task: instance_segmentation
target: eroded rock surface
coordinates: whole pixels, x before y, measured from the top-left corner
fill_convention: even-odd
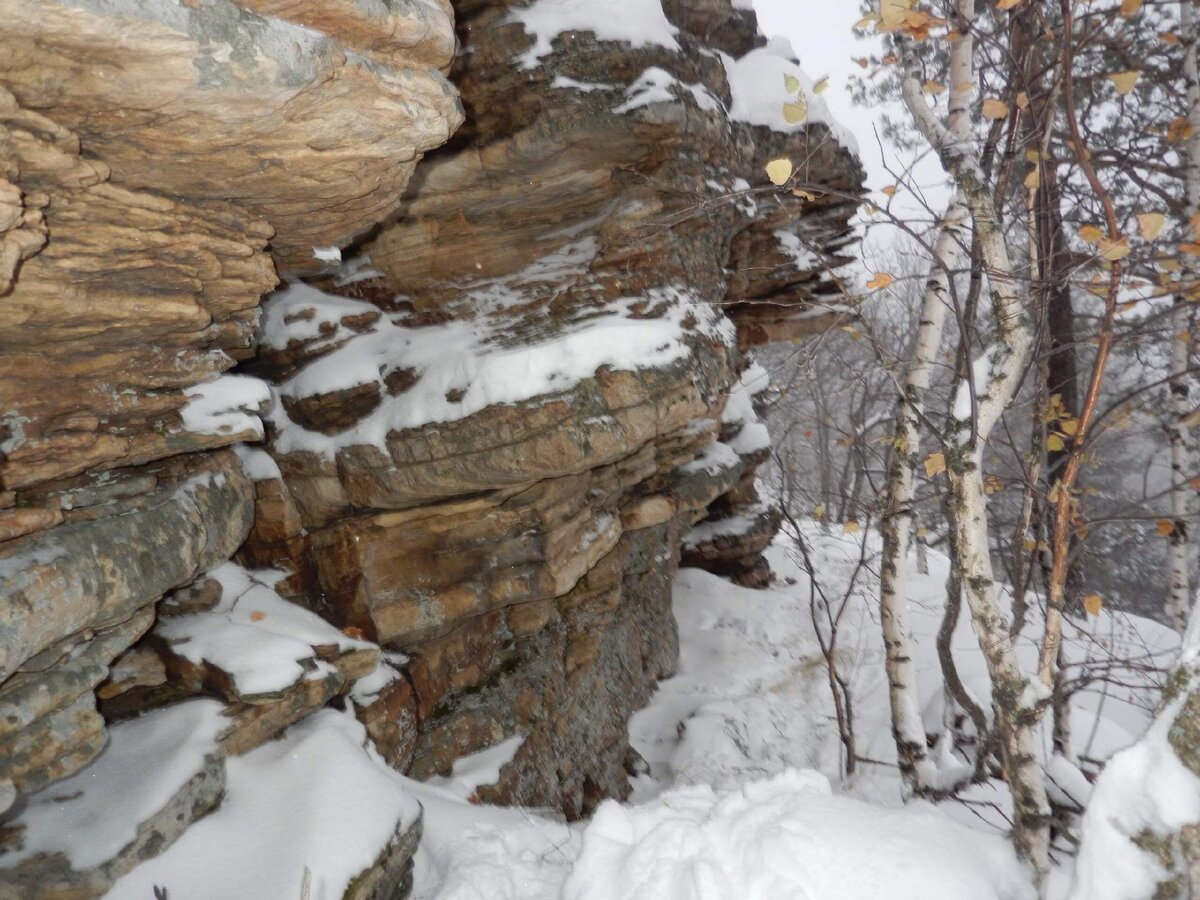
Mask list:
[[[404,796],[385,765],[420,778],[447,774],[461,756],[516,740],[513,757],[475,800],[557,807],[572,818],[627,790],[627,721],[677,661],[669,584],[681,557],[756,585],[770,576],[760,555],[778,520],[756,495],[753,473],[768,452],[751,401],[760,379],[744,354],[755,343],[813,333],[846,311],[837,273],[862,175],[845,140],[810,93],[805,124],[781,122],[794,62],[730,1],[665,2],[654,34],[623,35],[584,3],[585,24],[547,31],[539,0],[393,0],[0,0],[0,597],[0,817],[1,896],[94,896],[114,885],[138,895],[204,860],[187,838],[223,820],[245,829],[254,817],[220,801],[221,785],[301,762],[283,754],[337,746],[370,783]],[[13,862],[24,811],[55,797],[56,783],[105,768],[110,738],[200,704],[215,714],[209,745],[117,843],[83,859],[48,845]],[[405,896],[421,820],[412,809],[381,823],[360,871],[346,873],[345,897]],[[801,192],[776,191],[761,174],[766,160],[786,155],[811,176]]]
[[[741,375],[746,345],[820,330],[844,308],[835,274],[861,177],[856,162],[811,96],[812,123],[796,128],[746,111],[746,70],[785,100],[786,48],[757,37],[752,15],[723,3],[669,5],[663,38],[633,48],[581,31],[541,34],[536,11],[496,1],[458,5],[461,54],[450,74],[462,91],[468,121],[448,146],[431,154],[408,189],[401,216],[375,233],[338,272],[279,292],[265,303],[257,372],[275,383],[268,446],[281,474],[258,482],[259,516],[245,558],[289,569],[281,588],[337,623],[406,656],[399,679],[359,710],[385,755],[419,777],[448,774],[455,759],[520,735],[521,747],[482,799],[557,807],[573,818],[626,789],[627,719],[675,664],[669,585],[686,534],[702,519],[711,536],[686,545],[688,560],[759,585],[771,576],[760,555],[779,522],[754,492],[754,470],[768,450]],[[821,177],[803,196],[775,192],[761,175],[766,160],[787,154]]]

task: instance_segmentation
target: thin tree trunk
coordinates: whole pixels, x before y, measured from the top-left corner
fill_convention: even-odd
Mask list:
[[[1190,511],[1190,440],[1186,420],[1191,402],[1188,376],[1190,337],[1186,298],[1175,296],[1174,307],[1177,315],[1175,328],[1187,331],[1183,341],[1178,334],[1173,335],[1170,391],[1172,420],[1167,429],[1170,447],[1172,478],[1171,501],[1172,531],[1169,537],[1169,591],[1166,610],[1170,623],[1182,632],[1188,619],[1191,597],[1188,522]],[[1188,114],[1191,131],[1185,152],[1185,186],[1188,215],[1193,216],[1200,211],[1200,111],[1200,72],[1198,68],[1196,14],[1194,2],[1184,0],[1180,5],[1180,34],[1185,49],[1184,74],[1187,87]]]
[[[1033,729],[1036,723],[1035,692],[1027,689],[1005,618],[999,606],[989,550],[986,496],[983,483],[982,456],[989,434],[1018,389],[1032,342],[1032,333],[992,197],[973,143],[947,130],[937,120],[921,92],[921,67],[907,42],[899,40],[905,69],[902,95],[918,129],[938,154],[971,212],[978,244],[988,275],[990,298],[995,320],[995,339],[986,352],[986,372],[964,416],[961,402],[954,405],[961,427],[948,437],[946,458],[958,558],[951,563],[959,568],[976,635],[991,676],[996,733],[1013,800],[1013,842],[1020,857],[1030,866],[1040,887],[1048,870],[1050,812],[1042,770],[1035,753]],[[970,27],[975,8],[974,0],[957,0],[959,36],[953,47],[967,46],[968,72],[971,65]],[[974,81],[955,75],[955,83]],[[969,385],[959,384],[961,399]]]
[[[920,459],[920,422],[950,302],[950,274],[959,266],[961,234],[967,217],[966,209],[955,200],[942,221],[934,249],[934,258],[926,283],[919,324],[902,385],[896,414],[891,463],[884,501],[884,514],[881,524],[883,544],[881,564],[880,606],[893,733],[906,797],[936,788],[937,768],[928,756],[925,730],[922,721],[907,598],[908,554],[912,539],[916,480],[914,470]]]
[[[952,275],[961,265],[963,240],[968,230],[969,213],[960,193],[952,200],[940,222],[924,290],[918,327],[898,398],[890,471],[885,491],[881,531],[883,543],[881,565],[880,608],[893,734],[905,797],[936,788],[938,770],[928,754],[925,731],[921,717],[907,594],[908,555],[912,539],[916,476],[914,471],[920,460],[920,423],[951,301]],[[952,46],[950,60],[949,133],[958,141],[970,140],[969,108],[973,89],[972,63],[973,41],[968,34]]]

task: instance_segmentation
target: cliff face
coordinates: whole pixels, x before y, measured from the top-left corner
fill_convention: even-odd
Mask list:
[[[22,809],[37,810],[38,790],[87,766],[131,715],[224,705],[202,803],[194,795],[184,824],[219,802],[222,758],[245,754],[339,696],[347,699],[387,762],[418,778],[447,773],[456,758],[519,737],[519,748],[480,800],[556,806],[572,817],[627,791],[627,720],[676,661],[669,583],[681,556],[754,585],[768,576],[758,555],[778,523],[754,493],[753,470],[768,451],[750,399],[766,382],[741,357],[749,344],[819,331],[841,294],[832,276],[862,176],[812,95],[803,124],[782,121],[793,64],[726,0],[667,4],[639,21],[589,3],[369,2],[0,0],[0,584],[0,807],[14,802],[9,845],[21,845]],[[156,841],[130,844],[92,866],[46,850],[0,857],[0,885],[62,885],[93,896],[178,835],[159,823]],[[355,896],[399,888],[417,832],[407,819]],[[797,196],[763,188],[762,165],[785,154],[827,189]],[[288,663],[262,674],[266,648]]]

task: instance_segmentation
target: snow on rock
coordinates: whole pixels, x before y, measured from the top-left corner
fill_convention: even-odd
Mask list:
[[[248,446],[244,444],[238,444],[232,448],[242,464],[242,469],[246,476],[255,481],[278,479],[282,478],[282,473],[274,459],[264,450]]]
[[[1141,740],[1111,757],[1095,787],[1083,818],[1080,853],[1075,865],[1074,884],[1069,900],[1149,900],[1160,895],[1155,890],[1167,874],[1153,856],[1132,842],[1144,832],[1171,834],[1200,820],[1200,780],[1184,765],[1168,740],[1170,728],[1187,697],[1185,693],[1166,707]]]
[[[186,783],[205,768],[207,757],[216,751],[217,736],[229,723],[221,714],[222,704],[211,700],[198,700],[156,711],[110,728],[108,745],[99,757],[79,772],[29,797],[17,823],[24,826],[20,849],[0,855],[0,871],[37,854],[64,853],[72,868],[80,872],[111,860],[137,837],[138,828],[162,810]]]
[[[722,422],[726,424],[747,423],[758,423],[759,419],[753,408],[753,398],[769,388],[769,374],[759,363],[752,363],[742,373],[736,385],[731,388],[722,416]]]
[[[179,411],[186,431],[201,434],[237,434],[251,431],[260,441],[263,437],[263,424],[258,414],[270,402],[271,396],[269,386],[260,379],[244,375],[224,374],[213,380],[185,388],[183,393],[190,399]]]
[[[351,638],[310,611],[281,598],[272,587],[284,574],[277,571],[251,572],[233,563],[226,563],[206,573],[221,585],[222,595],[217,605],[209,611],[165,619],[157,627],[155,633],[169,644],[172,653],[196,665],[210,665],[228,674],[238,695],[243,698],[279,694],[316,669],[314,659],[316,646],[335,647],[338,652],[374,648],[375,644]]]
[[[832,797],[828,781],[817,772],[788,770],[772,778],[752,782],[730,792],[718,792],[706,785],[676,789],[643,806],[629,807],[606,800],[583,834],[583,849],[564,887],[563,900],[706,900],[720,898],[771,900],[784,897],[812,900],[1023,900],[1036,897],[1009,846],[1001,839],[972,832],[929,805],[917,804],[901,810],[882,809],[847,797]]]
[[[767,502],[760,502],[741,508],[733,515],[724,518],[702,522],[691,529],[684,538],[683,544],[685,548],[695,547],[723,537],[734,537],[746,534],[760,522],[762,518],[770,513],[771,507]]]
[[[557,74],[549,86],[553,89],[571,89],[586,93],[601,90],[617,90],[618,86],[612,83],[596,82],[584,82]]]
[[[821,261],[817,254],[802,243],[799,237],[794,232],[783,229],[775,230],[774,235],[785,254],[791,259],[794,266],[799,270],[809,270],[817,267]]]
[[[713,441],[704,447],[693,460],[679,467],[678,471],[683,474],[708,473],[713,473],[732,468],[740,464],[740,459],[737,453],[728,445],[719,441]]]
[[[373,865],[385,848],[418,822],[421,807],[405,788],[406,780],[391,769],[370,747],[363,727],[350,715],[326,709],[293,726],[282,739],[264,745],[243,756],[227,759],[226,795],[219,809],[196,823],[163,854],[140,865],[115,885],[108,900],[145,900],[155,896],[154,886],[166,887],[170,900],[211,900],[225,898],[299,898],[307,870],[310,900],[339,900],[354,877]]]
[[[677,88],[692,95],[699,109],[706,112],[714,112],[723,110],[723,104],[707,88],[700,84],[685,84],[660,67],[649,67],[626,90],[626,101],[614,109],[614,113],[627,113],[639,108],[655,103],[676,101],[676,96],[671,88]]]
[[[451,775],[444,777],[438,776],[428,779],[427,783],[465,800],[472,798],[479,787],[497,783],[502,769],[511,762],[524,741],[524,735],[515,735],[492,747],[460,757],[453,762]]]
[[[553,39],[564,32],[591,31],[600,41],[625,41],[635,48],[654,45],[673,50],[680,49],[675,37],[678,31],[666,18],[659,0],[608,0],[604,4],[592,0],[536,0],[530,6],[513,10],[506,21],[519,22],[534,40],[533,46],[520,57],[521,67],[531,69],[545,56],[551,53]]]
[[[329,456],[352,444],[382,447],[389,432],[462,419],[492,405],[521,402],[567,390],[605,365],[620,370],[660,368],[678,361],[691,352],[684,338],[693,333],[729,344],[733,339],[733,325],[712,307],[675,287],[651,289],[646,296],[620,298],[578,321],[554,324],[522,319],[520,328],[543,334],[513,341],[506,338],[515,325],[511,307],[522,300],[529,285],[555,281],[581,268],[595,251],[593,238],[564,248],[503,282],[480,283],[467,292],[477,317],[421,327],[406,327],[403,317],[380,317],[378,308],[364,302],[328,295],[302,284],[292,284],[268,300],[262,326],[263,345],[280,349],[295,341],[311,341],[310,351],[328,350],[278,387],[270,416],[278,431],[274,447],[281,452],[308,450]],[[298,400],[370,384],[380,385],[381,403],[348,429],[330,435],[304,428],[289,418],[283,400]],[[384,389],[386,377],[407,370],[413,384],[394,396]],[[660,313],[657,318],[641,317],[639,311],[648,306]]]
[[[837,123],[823,100],[814,91],[814,83],[798,64],[792,45],[784,38],[775,36],[764,46],[751,51],[739,59],[722,54],[732,97],[729,118],[753,125],[766,127],[778,132],[791,133],[803,130],[810,122],[827,125],[840,145],[858,155],[858,145],[852,134]],[[786,82],[793,77],[799,85],[799,95],[807,105],[807,116],[803,121],[793,124],[785,121],[783,107],[793,97],[787,93]]]

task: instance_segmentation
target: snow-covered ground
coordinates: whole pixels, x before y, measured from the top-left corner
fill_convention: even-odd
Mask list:
[[[416,897],[426,900],[565,898],[569,900],[713,900],[790,897],[812,900],[868,898],[1022,898],[1034,895],[1002,832],[1006,810],[1004,786],[977,786],[961,802],[900,804],[877,619],[872,612],[877,587],[871,559],[878,549],[878,535],[808,524],[805,535],[821,589],[835,607],[854,581],[839,634],[839,666],[851,682],[858,753],[873,761],[843,780],[839,738],[812,614],[824,623],[820,599],[785,537],[769,550],[778,585],[763,591],[742,589],[700,570],[681,570],[673,599],[682,642],[679,669],[630,724],[631,742],[650,764],[628,803],[605,802],[589,822],[568,825],[530,811],[472,807],[440,790],[413,786],[426,808],[426,838],[418,855]],[[1132,658],[1117,674],[1126,687],[1093,688],[1080,694],[1073,711],[1081,758],[1102,760],[1133,741],[1148,725],[1158,677],[1148,669],[1168,662],[1178,640],[1166,628],[1106,612],[1069,628],[1074,666],[1101,674],[1116,658]],[[944,713],[933,640],[940,622],[947,560],[930,552],[928,575],[911,575],[924,716],[930,733],[937,733]],[[975,696],[987,698],[987,677],[965,613],[952,642],[964,681]],[[1050,768],[1062,794],[1086,791],[1089,783],[1076,765],[1060,758]],[[1051,889],[1062,897],[1070,887],[1072,860],[1061,854]],[[938,759],[948,781],[964,770],[964,762],[945,749]]]
[[[880,897],[931,900],[1024,900],[1034,893],[1005,836],[1007,788],[1001,783],[978,785],[951,801],[901,805],[877,617],[877,532],[808,522],[800,526],[816,581],[807,576],[795,538],[780,536],[768,553],[777,580],[768,590],[746,590],[698,569],[679,571],[673,597],[681,648],[678,668],[630,723],[630,742],[647,763],[628,802],[605,801],[589,821],[569,824],[546,811],[480,806],[469,802],[479,786],[495,782],[520,745],[519,736],[457,762],[451,776],[417,783],[386,766],[351,713],[326,709],[289,729],[283,738],[226,762],[224,801],[161,854],[119,880],[110,897],[150,897],[155,886],[168,885],[171,897],[296,897],[303,883],[313,899],[335,898],[424,807],[424,834],[416,858],[414,897],[420,900],[866,900]],[[196,700],[116,726],[109,749],[78,776],[30,799],[28,853],[62,851],[78,866],[96,865],[128,842],[140,823],[207,765],[224,721],[214,700]],[[1073,702],[1073,757],[1050,756],[1047,736],[1041,736],[1053,796],[1085,804],[1098,765],[1147,731],[1161,679],[1179,644],[1176,634],[1154,623],[1104,611],[1066,628],[1071,673],[1089,680]],[[314,643],[360,645],[283,602],[271,591],[272,574],[227,566],[216,572],[224,597],[212,611],[166,620],[167,637],[208,665],[205,637],[212,629],[246,631],[243,654],[218,660],[247,692],[278,689],[305,675]],[[1154,875],[1122,836],[1133,826],[1194,813],[1200,794],[1182,775],[1177,797],[1135,796],[1143,775],[1167,765],[1151,741],[1113,764],[1127,775],[1116,787],[1101,787],[1086,820],[1097,840],[1087,852],[1121,859],[1120,871],[1102,877],[1105,898],[1125,900],[1124,887]],[[941,734],[945,708],[933,639],[941,622],[948,561],[931,550],[926,575],[913,571],[909,579],[923,718],[929,734]],[[851,695],[858,766],[848,775],[821,646],[831,643],[826,603],[841,614],[835,659]],[[965,614],[952,638],[953,652],[966,688],[979,699],[990,693],[981,655]],[[1074,886],[1072,856],[1058,848],[1050,884],[1050,900],[1097,896],[1095,860]],[[947,785],[969,768],[943,738],[933,753]],[[386,659],[355,688],[355,701],[366,699],[395,674]],[[1018,649],[1028,664],[1037,652],[1030,639]],[[1039,621],[1034,608],[1027,631],[1035,634]]]

